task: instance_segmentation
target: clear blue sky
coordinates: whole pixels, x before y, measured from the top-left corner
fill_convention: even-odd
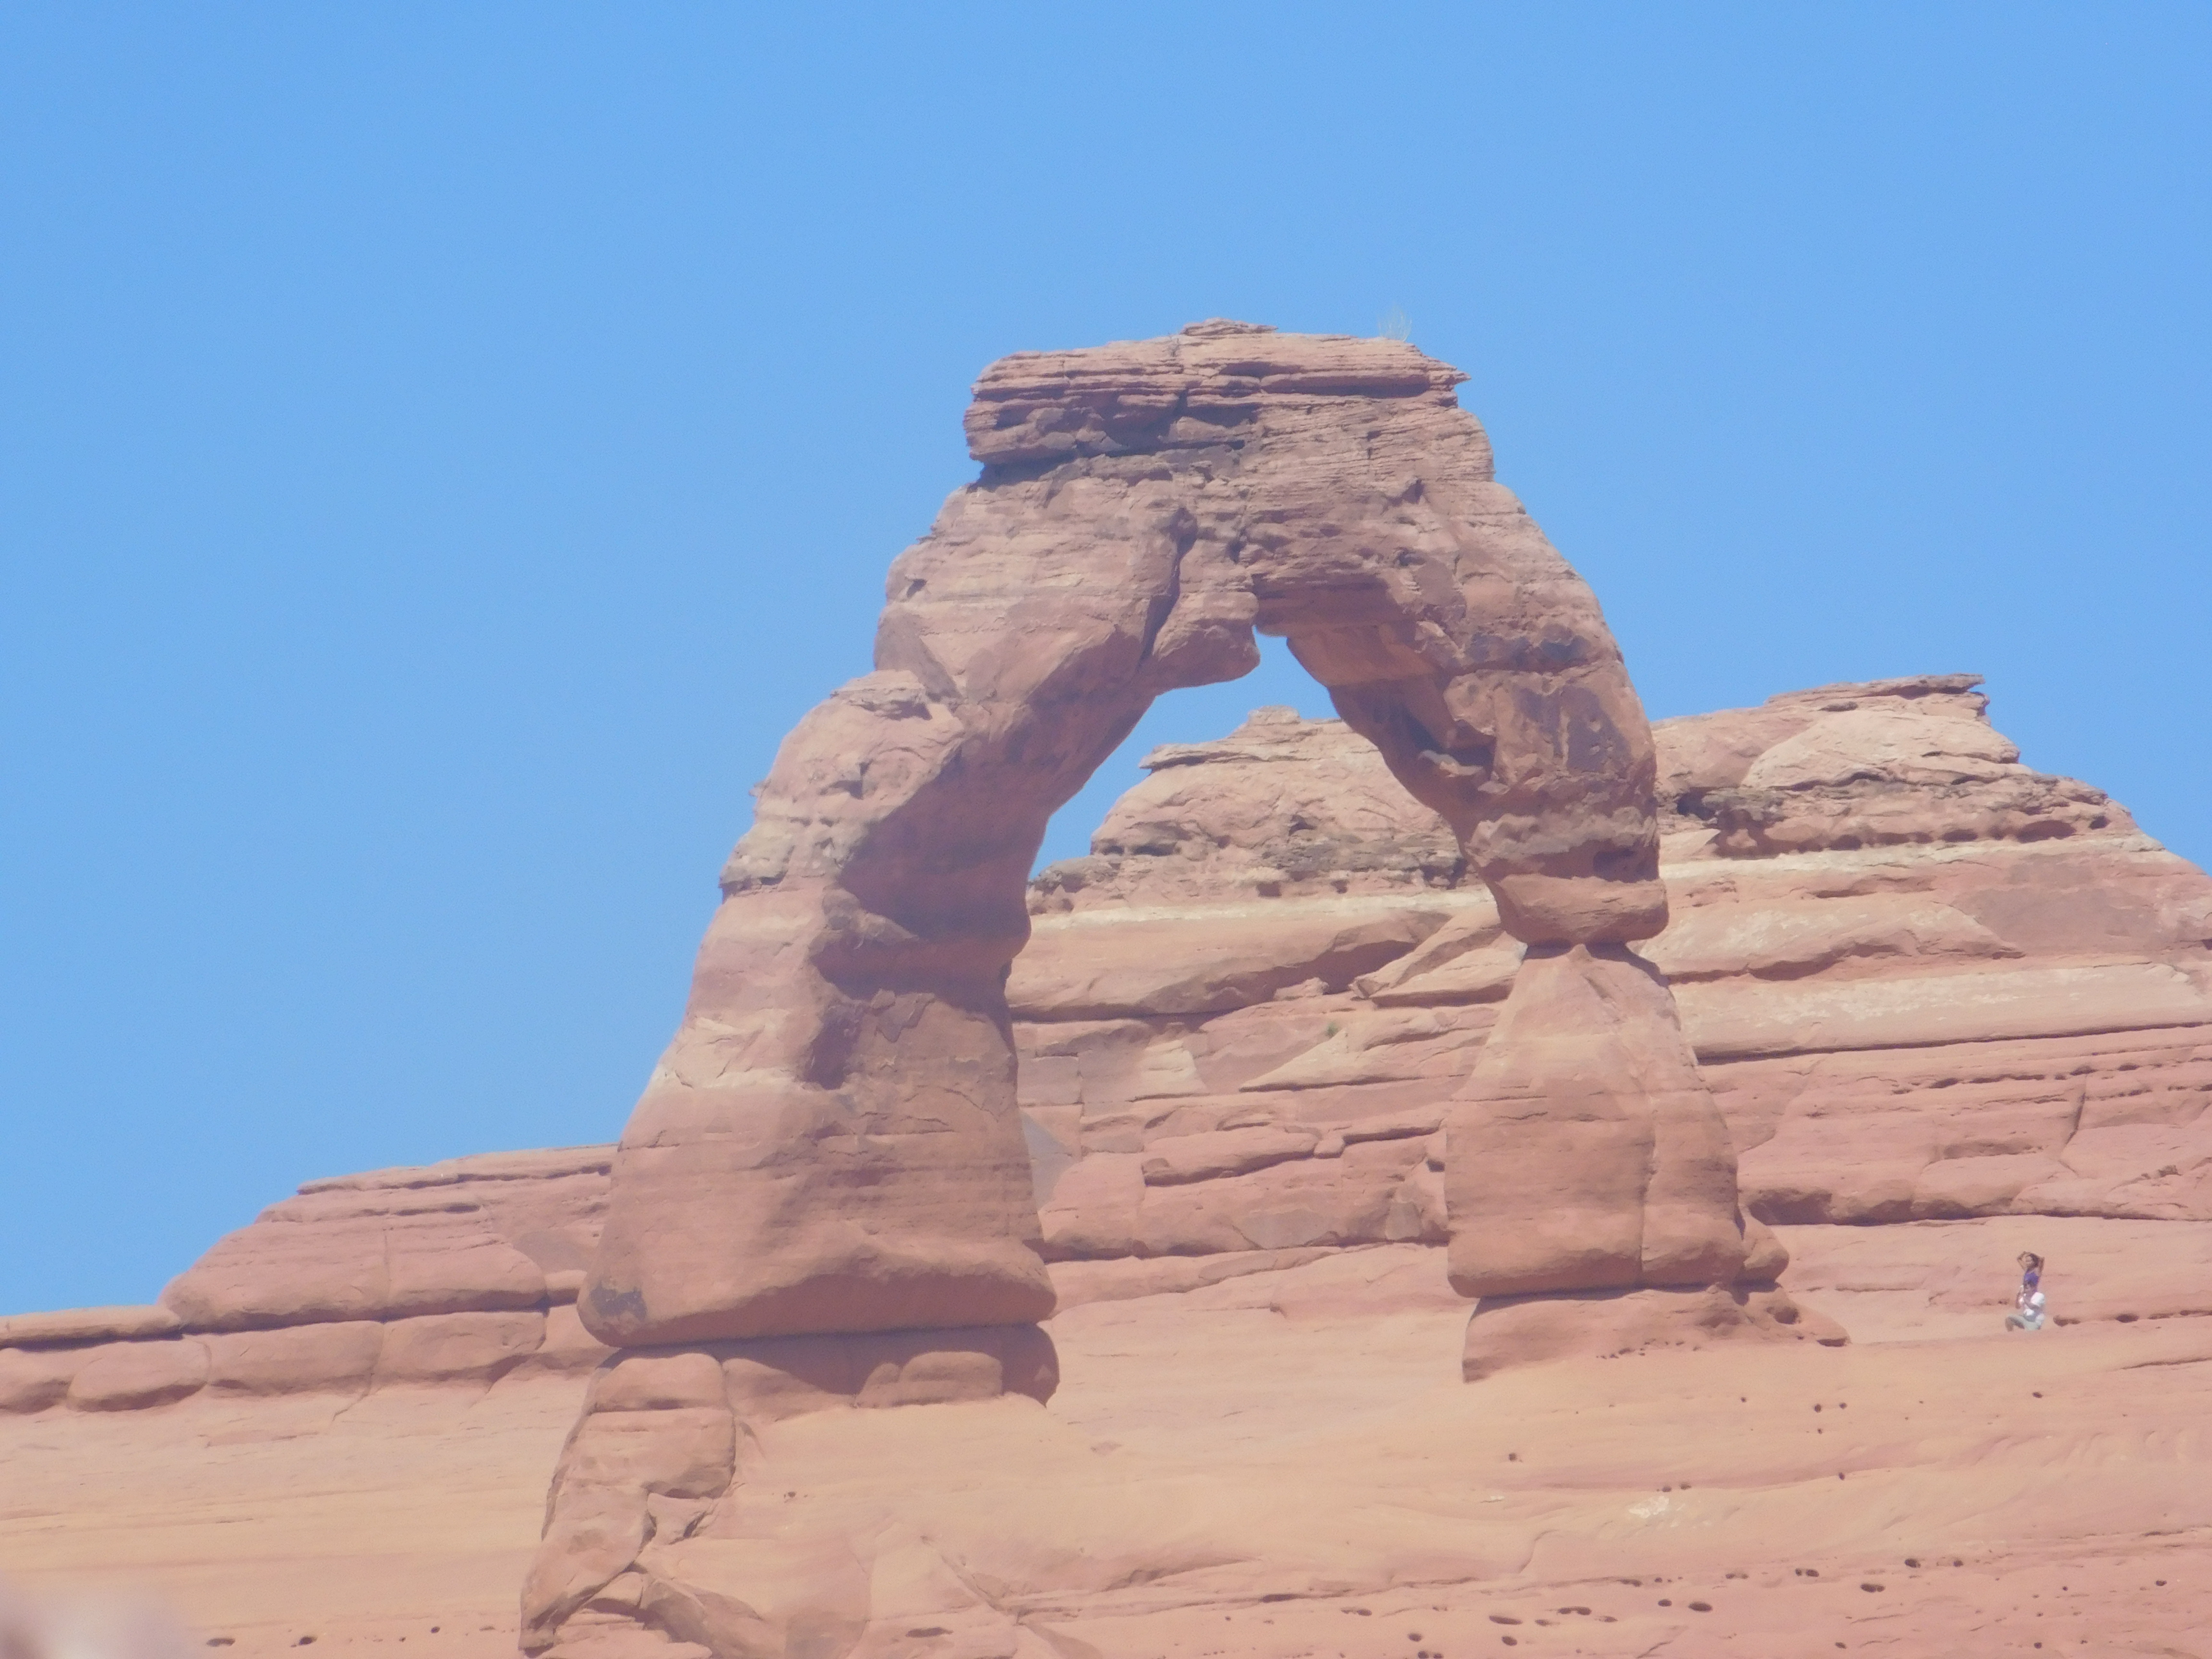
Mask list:
[[[783,732],[866,658],[885,565],[969,475],[957,418],[975,372],[1004,351],[1158,334],[1210,314],[1360,334],[1401,307],[1420,346],[1464,368],[1509,481],[1601,593],[1652,713],[1701,711],[1824,680],[1978,670],[2029,763],[2104,785],[2177,849],[2212,857],[2207,580],[2212,10],[2169,5],[904,7],[100,5],[73,0],[0,12],[0,1311],[147,1299],[210,1241],[310,1176],[483,1150],[612,1139],[678,1013],[718,868]],[[1055,830],[1050,852],[1075,853],[1149,741],[1215,735],[1255,703],[1326,702],[1275,657],[1250,681],[1170,700]]]

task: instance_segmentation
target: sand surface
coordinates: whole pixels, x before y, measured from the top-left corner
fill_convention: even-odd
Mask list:
[[[895,1563],[901,1551],[956,1566],[999,1634],[913,1635],[916,1654],[1427,1656],[1523,1649],[1565,1654],[2212,1654],[2212,1317],[2112,1315],[2023,1338],[2001,1333],[2001,1313],[1946,1267],[2005,1256],[1966,1223],[1960,1229],[1791,1229],[1809,1303],[1864,1329],[1852,1347],[1756,1346],[1549,1364],[1464,1386],[1455,1372],[1466,1308],[1443,1288],[1438,1250],[1391,1246],[1183,1293],[1091,1302],[1053,1321],[1065,1382],[1048,1408],[1019,1400],[795,1418],[747,1447],[733,1518],[684,1548],[729,1555],[740,1576],[830,1543]],[[0,1419],[0,1571],[28,1589],[150,1589],[238,1659],[294,1646],[475,1656],[513,1652],[517,1585],[538,1534],[546,1476],[580,1403],[581,1379],[514,1376],[486,1389],[386,1389],[356,1401],[191,1399],[160,1410]],[[2191,1229],[2114,1243],[2108,1276],[2124,1277],[2163,1243],[2189,1257],[2203,1243]],[[2095,1309],[2099,1286],[2075,1282],[2075,1306]]]

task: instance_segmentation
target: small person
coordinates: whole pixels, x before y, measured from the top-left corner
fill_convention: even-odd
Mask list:
[[[2015,1297],[2014,1311],[2008,1315],[2005,1322],[2008,1329],[2034,1331],[2043,1329],[2045,1321],[2045,1297],[2039,1287],[2044,1259],[2033,1252],[2022,1252],[2017,1261],[2023,1273],[2021,1288]]]

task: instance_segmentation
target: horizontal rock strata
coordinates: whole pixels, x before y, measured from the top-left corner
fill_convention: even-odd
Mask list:
[[[1863,1222],[2022,1214],[2212,1219],[2212,880],[2141,833],[2123,809],[2090,786],[2033,772],[1991,726],[1972,676],[1935,676],[1784,694],[1759,707],[1656,724],[1669,927],[1639,949],[1674,981],[1683,1028],[1729,1125],[1747,1210],[1770,1223]],[[1087,857],[1050,867],[1033,884],[1034,936],[1010,981],[1049,1254],[1061,1260],[1101,1261],[1443,1238],[1441,1142],[1379,1141],[1348,1158],[1364,1123],[1443,1121],[1437,1107],[1476,1063],[1522,956],[1486,893],[1464,884],[1443,823],[1390,788],[1379,757],[1342,725],[1264,709],[1223,741],[1155,751],[1149,775],[1111,809]],[[1321,967],[1314,939],[1352,937],[1361,925],[1423,936],[1386,963],[1360,974]],[[1240,1168],[1207,1151],[1225,1133],[1282,1149],[1312,1137],[1314,1151]]]
[[[1917,719],[1936,727],[1920,748],[2008,752],[1962,676],[1791,693],[1760,707],[1657,724],[1672,924],[1644,948],[1674,981],[1684,1026],[1732,1133],[1748,1209],[1802,1238],[1830,1225],[2043,1218],[2212,1222],[2212,880],[2148,838],[2094,788],[1993,760],[1949,782],[1898,735]],[[1371,748],[1340,725],[1264,709],[1221,744],[1173,747],[1109,814],[1087,858],[1047,869],[1031,888],[1035,933],[1010,981],[1032,1176],[1063,1304],[1190,1288],[1356,1247],[1445,1241],[1443,1111],[1480,1054],[1522,954],[1480,887],[1462,888],[1449,831],[1406,798]],[[158,1305],[0,1319],[0,1411],[158,1404],[206,1368],[204,1388],[245,1393],[369,1387],[392,1331],[404,1334],[384,1373],[483,1377],[526,1347],[529,1364],[589,1367],[603,1356],[568,1305],[599,1232],[611,1147],[487,1157],[313,1183],[219,1244]],[[1730,840],[1713,804],[1776,744],[1871,708],[1884,746],[1861,757],[1856,782],[1812,787],[1911,839],[1772,853]],[[1315,967],[1342,938],[1414,940],[1377,965]],[[146,1381],[72,1382],[100,1352],[144,1348]],[[443,1360],[410,1357],[437,1320],[517,1320],[453,1329],[475,1345]],[[1977,806],[1997,786],[2047,809],[2002,822]],[[438,1261],[431,1279],[389,1267]]]
[[[152,1407],[196,1395],[359,1395],[382,1386],[483,1386],[517,1370],[587,1371],[609,1352],[582,1328],[573,1304],[602,1220],[611,1147],[495,1154],[310,1182],[214,1246],[149,1307],[88,1310],[0,1319],[0,1412],[40,1411],[56,1405],[97,1412]]]

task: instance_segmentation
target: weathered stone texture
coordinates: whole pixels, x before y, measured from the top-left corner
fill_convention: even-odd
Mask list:
[[[892,566],[872,674],[846,686],[799,723],[759,793],[755,825],[731,857],[684,1022],[623,1134],[602,1242],[580,1310],[594,1334],[620,1346],[1036,1319],[1051,1306],[1018,1100],[1006,972],[1030,936],[1026,879],[1046,824],[1163,690],[1237,677],[1255,664],[1255,629],[1283,635],[1399,784],[1443,818],[1448,844],[1319,854],[1447,885],[1471,870],[1496,891],[1503,927],[1524,941],[1632,940],[1663,927],[1650,732],[1594,598],[1493,476],[1487,440],[1451,394],[1460,374],[1397,342],[1297,336],[1218,322],[1166,339],[1006,358],[980,380],[967,428],[983,473]],[[1162,983],[1141,924],[1047,1001],[1060,1018],[1123,1008],[1151,1017],[1220,1012],[1306,982],[1334,992],[1415,945],[1446,918],[1434,905],[1350,921],[1316,912],[1294,960],[1261,963],[1224,927]],[[1247,869],[1255,898],[1309,884],[1318,849],[1282,848],[1275,865]]]

